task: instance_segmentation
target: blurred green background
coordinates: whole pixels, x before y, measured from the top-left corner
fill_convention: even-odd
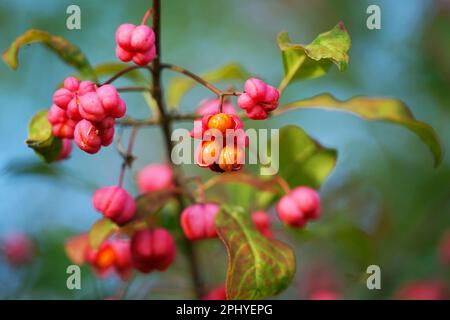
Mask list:
[[[162,59],[201,73],[236,60],[252,73],[275,85],[282,79],[283,71],[276,36],[279,31],[287,30],[294,42],[308,43],[319,33],[330,29],[340,20],[344,21],[352,39],[349,68],[343,74],[333,69],[326,77],[294,84],[287,89],[282,103],[327,91],[342,99],[355,95],[398,97],[408,104],[416,118],[432,125],[440,137],[445,150],[450,147],[450,1],[394,0],[379,1],[285,0],[272,1],[240,0],[162,0]],[[269,127],[278,128],[288,124],[298,124],[325,146],[336,148],[339,153],[337,167],[321,189],[323,201],[323,218],[313,225],[310,233],[285,232],[277,221],[274,227],[282,238],[296,247],[298,263],[296,282],[278,298],[305,299],[317,280],[325,279],[342,298],[391,298],[400,287],[413,280],[434,279],[449,284],[449,269],[440,263],[438,255],[439,240],[450,225],[450,160],[447,154],[440,168],[434,169],[430,153],[417,137],[403,128],[387,124],[366,122],[349,115],[326,111],[303,110],[271,120]],[[0,298],[50,298],[85,299],[110,297],[122,285],[118,279],[96,280],[87,268],[83,269],[82,291],[66,289],[66,268],[69,263],[62,245],[67,237],[87,230],[100,217],[91,206],[91,194],[96,186],[113,184],[117,179],[121,160],[113,146],[89,157],[75,147],[70,161],[58,164],[44,176],[25,172],[35,160],[33,152],[25,146],[28,121],[36,111],[50,106],[54,89],[61,80],[73,71],[39,44],[21,49],[19,69],[14,72],[1,62],[0,69],[0,236],[20,229],[28,233],[38,242],[38,257],[29,265],[15,269],[0,259]],[[78,45],[93,64],[116,60],[114,33],[117,26],[124,22],[138,23],[150,5],[150,0],[126,1],[4,0],[0,2],[0,47],[3,51],[19,35],[30,28],[39,28],[64,37]],[[168,273],[139,277],[129,288],[129,297],[171,298],[192,297],[184,262],[180,254],[175,265]],[[227,259],[218,240],[197,245],[197,252],[207,252],[202,271],[210,287],[223,282]],[[137,138],[135,172],[149,162],[161,162],[164,158],[159,129],[144,129]],[[368,290],[365,285],[364,272],[369,264],[380,265],[382,272],[382,290]],[[129,93],[125,96],[131,116],[146,117],[149,110],[140,95]],[[366,9],[371,4],[380,5],[382,12],[382,29],[370,31],[366,27]],[[72,3],[81,7],[82,29],[70,31],[66,29],[66,9]],[[200,100],[210,97],[210,93],[198,87],[183,100],[182,110],[194,110]],[[132,175],[127,175],[127,187],[135,192]],[[212,266],[207,254],[218,254]]]

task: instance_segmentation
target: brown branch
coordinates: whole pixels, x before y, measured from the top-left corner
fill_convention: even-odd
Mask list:
[[[118,87],[117,90],[119,92],[148,92],[151,90],[147,87],[137,86],[130,86],[126,87]]]
[[[124,157],[123,162],[121,166],[121,170],[120,172],[118,186],[122,188],[125,172],[127,167],[131,168],[132,164],[135,159],[135,158],[132,153],[134,146],[139,127],[138,126],[134,126],[132,131],[130,137],[126,154],[122,156]]]
[[[136,65],[125,68],[114,75],[102,84],[101,85],[109,84],[113,82],[124,75],[132,71],[137,69],[144,68],[150,70],[151,70],[151,67],[149,66],[141,66]]]
[[[162,129],[168,155],[170,156],[173,144],[171,137],[171,123],[172,119],[168,114],[167,115],[162,92],[161,73],[163,66],[160,61],[161,57],[161,34],[160,30],[161,24],[161,4],[160,0],[153,0],[153,4],[152,8],[153,12],[153,30],[155,34],[156,57],[153,61],[153,67],[151,69],[153,84],[151,93],[156,102],[160,114],[159,123]],[[203,295],[203,282],[200,273],[196,255],[191,242],[186,238],[184,238],[186,253],[191,271],[195,292],[198,299]],[[177,196],[181,208],[181,211],[184,207],[184,200],[181,196]],[[178,186],[182,187],[182,185],[179,181],[179,179],[175,179]]]

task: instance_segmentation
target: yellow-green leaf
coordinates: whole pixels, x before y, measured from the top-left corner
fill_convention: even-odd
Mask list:
[[[293,125],[289,125],[280,129],[279,134],[279,153],[278,166],[279,170],[278,174],[287,181],[291,188],[301,185],[307,185],[318,189],[334,168],[336,163],[337,154],[336,150],[324,147],[313,139],[301,128]],[[276,157],[272,157],[272,161],[276,161]]]
[[[250,77],[249,73],[245,69],[239,65],[235,63],[230,63],[219,68],[203,74],[200,76],[207,81],[212,82],[230,81],[241,80],[245,80]],[[191,79],[183,76],[173,78],[169,84],[167,92],[169,93],[167,98],[169,107],[173,109],[178,107],[184,95],[190,91],[198,83]]]
[[[216,226],[219,236],[224,243],[228,252],[229,260],[226,284],[227,298],[235,300],[240,299],[261,299],[276,295],[288,287],[292,280],[295,273],[295,256],[293,250],[287,245],[275,239],[268,239],[259,233],[255,228],[248,213],[239,207],[226,207],[221,209],[216,219]]]
[[[89,235],[89,241],[91,248],[96,249],[115,232],[119,230],[119,227],[109,219],[101,219],[94,223],[94,224],[91,228]]]
[[[282,92],[292,80],[297,80],[316,78],[325,74],[333,63],[337,66],[340,71],[345,70],[349,60],[348,51],[351,45],[350,37],[342,21],[331,30],[321,34],[308,45],[295,44],[291,42],[287,32],[281,32],[278,37],[278,44],[281,51],[284,66],[285,74],[284,78],[280,84],[279,88]]]
[[[54,52],[66,63],[74,67],[82,74],[84,78],[88,78],[92,80],[96,80],[95,74],[87,59],[77,46],[76,46],[62,37],[52,35],[44,31],[36,29],[30,29],[16,39],[3,54],[3,59],[7,65],[13,69],[16,69],[18,65],[18,57],[19,49],[23,46],[34,43],[43,43],[48,48]]]
[[[29,124],[28,138],[26,141],[27,145],[35,151],[44,161],[49,162],[56,160],[59,154],[62,147],[62,143],[60,139],[56,138],[53,134],[51,125],[47,119],[48,110],[43,110],[35,114]]]
[[[341,101],[328,94],[322,94],[311,98],[293,102],[277,110],[276,114],[283,113],[290,110],[304,108],[318,108],[348,112],[367,120],[374,121],[382,121],[402,125],[414,133],[428,146],[434,157],[434,163],[436,167],[442,162],[443,152],[439,139],[433,128],[426,123],[416,120],[407,106],[401,100],[386,98],[356,97],[347,100]]]

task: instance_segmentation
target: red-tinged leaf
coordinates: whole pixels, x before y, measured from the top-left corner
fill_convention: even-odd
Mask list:
[[[227,299],[261,299],[275,295],[288,287],[292,280],[295,272],[295,256],[293,250],[287,245],[275,239],[268,239],[259,233],[255,228],[248,213],[239,207],[226,207],[221,209],[216,219],[216,227],[220,238],[224,243],[228,252],[229,260],[226,283]]]
[[[86,251],[89,247],[89,234],[80,234],[82,235],[75,236],[67,240],[65,244],[65,250],[67,255],[72,262],[78,265],[82,265],[85,261]]]

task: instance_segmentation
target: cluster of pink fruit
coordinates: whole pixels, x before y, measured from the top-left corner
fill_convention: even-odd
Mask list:
[[[63,139],[63,147],[59,158],[65,158],[70,152],[72,138],[79,148],[90,154],[98,152],[102,146],[109,146],[113,141],[115,120],[124,116],[126,112],[126,105],[119,95],[117,90],[110,84],[99,86],[89,81],[80,81],[73,77],[67,77],[62,88],[57,90],[53,97],[53,104],[48,113],[48,118],[56,137]],[[159,227],[136,230],[130,239],[112,238],[106,241],[97,249],[86,248],[85,259],[101,277],[114,271],[123,279],[127,279],[133,268],[145,273],[156,270],[165,271],[175,259],[176,253],[175,242],[169,231]],[[199,132],[193,131],[193,137],[203,140],[196,155],[198,165],[218,172],[233,171],[241,169],[245,160],[245,148],[248,143],[248,137],[244,134],[242,121],[237,115],[233,104],[226,99],[207,100],[197,111],[203,118],[198,120]],[[152,29],[145,25],[147,14],[139,27],[129,23],[123,24],[116,30],[116,55],[123,62],[131,61],[143,67],[156,58],[155,35]],[[93,196],[93,207],[106,218],[120,226],[134,220],[137,210],[134,197],[121,186],[109,186],[98,189]],[[239,96],[237,104],[246,111],[248,118],[255,120],[266,119],[278,105],[279,93],[277,89],[256,78],[251,78],[246,81],[243,92],[236,92],[231,95]],[[320,207],[319,198],[315,190],[303,187],[294,190],[289,194],[282,198],[277,208],[280,219],[290,225],[302,228],[307,219],[318,218]],[[182,229],[187,239],[192,240],[208,239],[217,237],[215,219],[220,209],[217,203],[196,203],[183,210],[180,219]],[[138,189],[142,194],[175,187],[171,166],[165,165],[149,165],[139,172],[137,179]],[[272,238],[272,233],[270,216],[264,211],[257,211],[250,215],[256,227],[265,237]],[[224,289],[221,285],[204,298],[209,299],[220,297],[224,298]],[[204,140],[209,129],[221,133],[221,138]]]
[[[171,265],[176,255],[175,241],[169,232],[163,228],[149,228],[136,231],[130,239],[111,239],[103,243],[98,250],[86,249],[86,261],[90,263],[98,275],[107,275],[114,269],[121,278],[126,279],[130,273],[133,267],[145,274],[155,270],[164,271]],[[123,188],[116,186],[99,188],[93,195],[93,206],[103,215],[117,224],[122,225],[132,220],[136,211],[136,204],[134,198]],[[140,171],[137,177],[138,188],[141,193],[146,193],[166,189],[173,186],[173,173],[171,167],[167,165],[148,165]]]
[[[155,34],[151,28],[144,24],[137,26],[130,23],[120,25],[116,32],[116,40],[117,44],[116,49],[116,54],[119,59],[124,62],[132,61],[138,65],[146,65],[152,61],[156,57]]]
[[[274,110],[278,107],[279,91],[275,88],[263,82],[261,79],[251,78],[246,81],[244,88],[245,91],[239,96],[238,101],[239,106],[246,111],[247,115],[250,119],[258,120],[262,120],[267,118],[270,112]]]
[[[95,270],[101,275],[114,268],[121,277],[126,278],[133,266],[138,270],[145,273],[155,270],[164,271],[174,261],[176,249],[174,241],[170,233],[162,228],[138,230],[132,237],[131,241],[122,239],[106,241],[98,250],[87,250],[87,260],[93,265]],[[192,240],[198,240],[216,238],[217,234],[215,220],[220,208],[217,203],[197,203],[184,208],[180,218],[180,224],[187,239]],[[99,189],[94,193],[93,200],[94,207],[107,218],[120,225],[124,224],[132,220],[135,214],[136,206],[134,198],[122,188],[117,186],[111,186]],[[278,205],[278,214],[282,221],[293,226],[301,227],[305,224],[297,221],[301,215],[302,222],[308,217],[318,218],[320,207],[320,202],[317,192],[307,187],[300,187],[284,197]],[[172,168],[168,165],[160,164],[153,164],[145,167],[138,173],[137,178],[138,189],[142,193],[149,193],[172,188],[174,185]],[[256,228],[268,238],[272,238],[271,221],[270,216],[264,211],[255,211],[251,216]],[[287,203],[285,199],[295,200],[295,204]],[[291,217],[295,214],[295,218]]]
[[[310,220],[314,220],[320,217],[320,198],[316,190],[303,186],[294,189],[280,199],[276,207],[280,220],[289,225],[295,227],[302,227]]]
[[[67,156],[70,151],[70,140],[74,139],[79,148],[88,153],[93,154],[99,151],[101,147],[110,145],[113,141],[115,120],[124,116],[126,112],[126,104],[120,97],[116,89],[111,85],[107,84],[99,87],[90,81],[80,81],[74,77],[69,77],[64,80],[63,88],[56,90],[53,96],[53,104],[48,113],[48,120],[51,124],[53,133],[56,137],[63,139],[63,148],[60,155],[60,158]]]
[[[133,267],[144,273],[148,273],[155,270],[162,271],[166,270],[174,260],[176,255],[176,249],[174,241],[172,237],[168,231],[162,228],[154,228],[150,229],[143,229],[135,232],[131,240],[118,238],[109,240],[103,243],[97,250],[87,247],[85,254],[85,260],[93,267],[95,271],[100,277],[104,277],[115,271],[123,280],[127,280],[131,273]]]
[[[203,140],[196,152],[196,163],[201,167],[206,167],[217,172],[223,172],[236,171],[241,169],[245,161],[245,148],[248,144],[248,138],[245,133],[242,120],[237,116],[233,105],[228,102],[220,104],[220,100],[214,100],[203,103],[197,112],[202,115],[202,119],[194,121],[194,128],[191,132],[191,137]],[[266,119],[271,111],[275,110],[278,105],[279,94],[278,90],[258,79],[251,78],[246,81],[243,93],[235,93],[239,95],[238,102],[239,106],[247,112],[247,116],[251,119],[258,120]]]

